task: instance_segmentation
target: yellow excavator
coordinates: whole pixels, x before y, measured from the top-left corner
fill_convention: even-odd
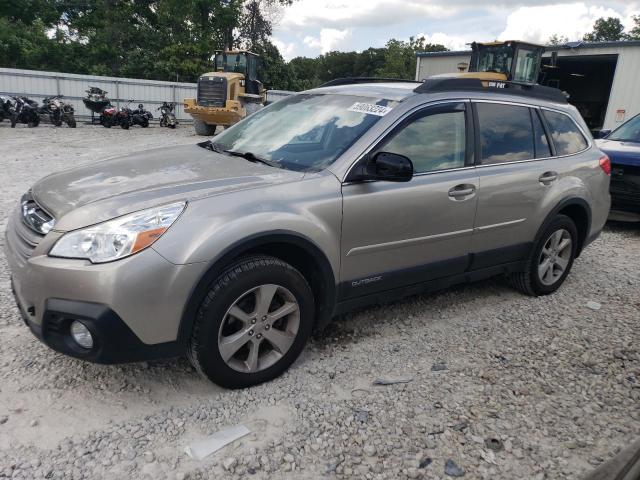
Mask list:
[[[484,81],[506,81],[532,85],[537,83],[540,71],[542,58],[545,48],[543,46],[521,41],[511,40],[482,43],[472,42],[472,53],[468,69],[464,66],[459,64],[459,70],[467,70],[454,74],[459,78],[477,78]]]
[[[200,135],[212,136],[217,126],[229,126],[244,118],[248,115],[262,108],[266,100],[266,92],[262,83],[257,78],[257,71],[259,56],[249,51],[242,50],[216,52],[214,56],[214,71],[203,74],[199,77],[197,85],[197,98],[190,98],[184,99],[184,110],[193,117],[196,133]]]

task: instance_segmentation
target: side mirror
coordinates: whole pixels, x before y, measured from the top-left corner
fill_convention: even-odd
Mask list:
[[[605,138],[613,131],[610,129],[603,129],[598,132],[598,138],[603,139],[601,138]]]
[[[385,152],[379,152],[373,156],[368,158],[364,164],[360,173],[360,180],[373,180],[397,182],[407,182],[411,180],[413,176],[413,165],[410,159],[402,155]]]

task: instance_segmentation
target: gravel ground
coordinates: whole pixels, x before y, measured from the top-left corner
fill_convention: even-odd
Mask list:
[[[92,365],[59,355],[40,344],[21,322],[13,301],[4,253],[0,257],[0,478],[122,479],[315,478],[444,478],[464,472],[464,478],[579,478],[640,436],[640,224],[609,224],[603,234],[576,263],[561,291],[545,298],[529,298],[512,291],[501,278],[358,312],[338,319],[321,335],[315,338],[289,372],[270,383],[242,391],[225,391],[201,379],[184,359],[116,366]],[[11,129],[0,123],[2,186],[0,193],[0,230],[4,231],[8,212],[31,183],[49,172],[148,147],[198,142],[189,126],[172,131],[157,128],[124,130],[81,125],[75,130],[49,127]],[[240,423],[247,425],[253,433],[202,461],[191,460],[182,452],[185,446],[222,428]],[[377,378],[412,379],[408,383],[384,386],[372,385]],[[598,311],[586,306],[590,301],[602,304]]]

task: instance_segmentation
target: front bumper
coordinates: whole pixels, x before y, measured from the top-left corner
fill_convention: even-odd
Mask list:
[[[37,338],[55,351],[77,358],[101,364],[111,364],[174,357],[185,353],[184,345],[177,341],[151,345],[144,344],[117,314],[106,305],[93,303],[60,299],[50,299],[46,301],[42,324],[37,324],[24,309],[16,295],[16,302],[25,323]],[[70,325],[75,320],[82,322],[91,333],[94,343],[91,349],[82,348],[70,337]]]
[[[13,215],[6,226],[5,253],[12,276],[12,285],[17,304],[25,321],[35,335],[51,348],[69,355],[100,363],[113,363],[172,356],[182,353],[184,341],[178,337],[181,320],[192,290],[206,269],[206,264],[173,265],[150,247],[130,257],[110,263],[93,265],[89,261],[48,257],[47,253],[62,234],[54,231],[47,234],[27,257],[21,245],[16,223],[21,221],[19,216]],[[89,352],[74,344],[69,334],[69,326],[72,320],[81,320],[89,329],[97,342]]]

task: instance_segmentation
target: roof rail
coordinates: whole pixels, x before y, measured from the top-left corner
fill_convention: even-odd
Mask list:
[[[347,77],[343,78],[339,78],[331,80],[315,88],[320,88],[324,87],[344,85],[366,83],[398,82],[409,83],[421,83],[414,80],[395,78],[371,77]]]
[[[555,88],[540,85],[506,81],[486,80],[482,80],[478,78],[457,78],[453,77],[433,78],[426,79],[418,86],[413,91],[417,93],[431,93],[458,90],[466,91],[503,93],[513,95],[517,95],[525,97],[542,99],[560,103],[567,103],[568,96],[560,90]]]

